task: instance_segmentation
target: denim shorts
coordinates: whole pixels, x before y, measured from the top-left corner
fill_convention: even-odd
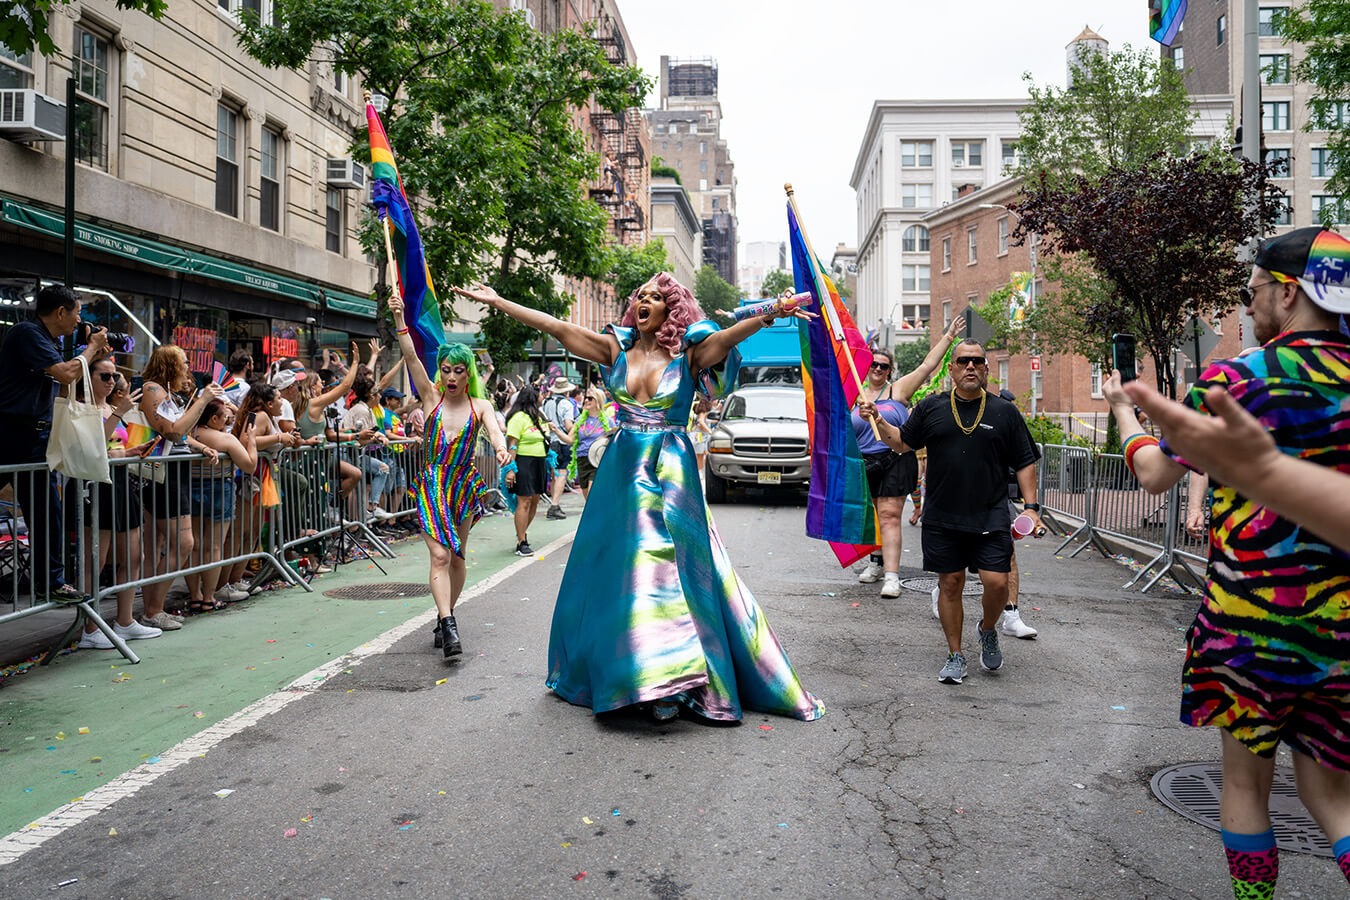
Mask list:
[[[203,518],[218,522],[231,520],[234,514],[235,486],[233,479],[221,478],[193,478],[191,488],[191,516],[198,518]]]

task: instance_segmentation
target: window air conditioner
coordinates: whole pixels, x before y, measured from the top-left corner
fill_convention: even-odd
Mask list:
[[[327,163],[327,185],[334,188],[356,190],[362,189],[365,185],[365,173],[363,165],[350,159],[328,158]]]
[[[65,141],[65,104],[31,89],[2,89],[0,93],[0,137],[18,142]]]

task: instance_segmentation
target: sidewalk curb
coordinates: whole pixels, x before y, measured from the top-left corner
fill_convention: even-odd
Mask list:
[[[436,611],[432,608],[304,674],[285,687],[261,698],[238,712],[182,741],[153,760],[142,764],[14,832],[0,839],[0,867],[16,861],[28,852],[68,829],[96,815],[191,760],[203,756],[212,748],[300,698],[311,695],[327,680],[344,670],[388,649],[399,640],[426,627],[435,619]],[[571,543],[575,534],[575,529],[549,543],[533,557],[519,559],[467,589],[458,601],[460,605],[477,598],[534,563]]]

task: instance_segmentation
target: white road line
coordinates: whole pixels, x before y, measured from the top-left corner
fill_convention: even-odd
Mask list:
[[[258,700],[231,716],[186,739],[160,755],[156,763],[144,763],[0,840],[0,867],[14,862],[39,845],[132,795],[164,775],[195,758],[200,758],[217,745],[293,702],[314,692],[334,675],[388,649],[401,638],[423,629],[436,619],[436,610],[432,608],[364,643],[343,656],[325,663],[297,679],[286,687]],[[520,559],[465,590],[458,602],[459,606],[488,592],[529,565],[565,546],[573,540],[574,531],[548,544],[533,557]]]

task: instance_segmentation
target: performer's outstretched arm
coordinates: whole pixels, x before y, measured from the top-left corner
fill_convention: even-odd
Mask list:
[[[719,330],[688,350],[690,369],[696,372],[700,370],[713,367],[722,362],[733,347],[773,322],[776,318],[788,316],[805,319],[815,318],[816,314],[797,308],[787,310],[738,322],[724,329]],[[793,295],[791,291],[785,291],[780,299],[785,300],[790,299]]]
[[[528,326],[544,332],[555,338],[571,353],[584,359],[607,366],[613,364],[620,351],[618,342],[613,336],[598,333],[574,324],[562,321],[547,313],[504,299],[492,288],[481,284],[468,289],[452,288],[457,294],[498,310]]]

